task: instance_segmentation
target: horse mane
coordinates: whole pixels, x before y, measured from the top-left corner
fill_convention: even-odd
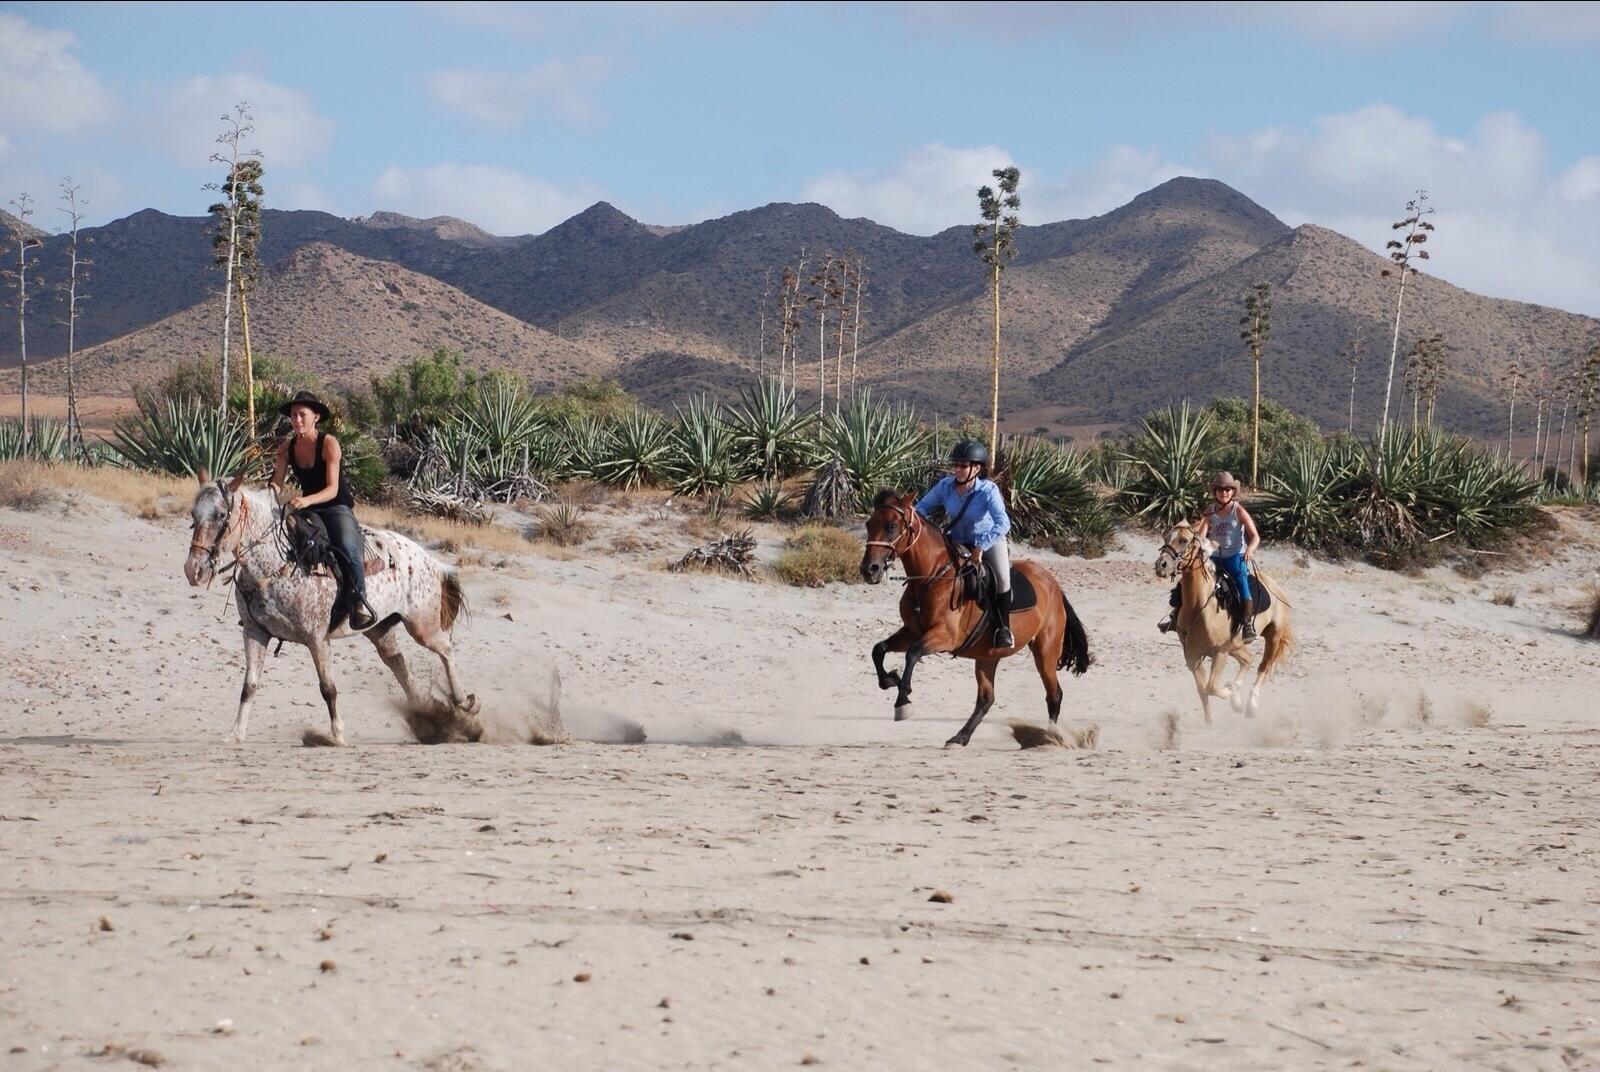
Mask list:
[[[880,490],[875,497],[872,504],[874,509],[880,509],[891,504],[893,502],[897,501],[899,494],[897,490],[886,488]]]

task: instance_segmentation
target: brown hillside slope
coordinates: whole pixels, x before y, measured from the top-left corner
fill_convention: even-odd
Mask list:
[[[1357,376],[1357,427],[1369,427],[1378,421],[1391,346],[1394,282],[1380,276],[1386,260],[1333,231],[1307,224],[1251,257],[1192,286],[1135,320],[1097,332],[1033,382],[1038,395],[1066,402],[1083,416],[1127,419],[1172,400],[1248,393],[1251,369],[1238,338],[1238,320],[1247,288],[1264,280],[1274,284],[1273,331],[1263,363],[1263,391],[1330,426],[1343,426],[1347,416],[1349,373],[1341,349],[1355,335],[1363,341],[1366,355]],[[1600,328],[1595,319],[1540,306],[1480,296],[1420,274],[1409,283],[1391,415],[1399,411],[1405,351],[1416,337],[1440,331],[1452,348],[1437,417],[1449,427],[1479,433],[1494,430],[1504,418],[1499,379],[1509,360],[1548,360],[1576,353]]]
[[[363,386],[372,374],[382,372],[442,345],[462,351],[467,364],[475,368],[507,367],[522,373],[535,385],[551,386],[587,376],[612,374],[615,363],[599,351],[555,336],[489,308],[437,280],[390,263],[365,259],[328,244],[313,243],[298,250],[271,271],[251,303],[252,344],[257,353],[281,356],[332,382]],[[215,354],[220,346],[221,296],[129,335],[79,352],[78,373],[83,391],[94,393],[125,393],[136,383],[155,380],[176,360]],[[64,363],[57,360],[34,366],[30,380],[42,393],[64,389]],[[8,369],[3,381],[14,382],[18,373]]]

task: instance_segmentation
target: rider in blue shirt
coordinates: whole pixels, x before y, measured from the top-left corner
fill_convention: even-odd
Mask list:
[[[946,533],[960,545],[978,548],[993,569],[996,580],[996,611],[999,623],[994,635],[994,648],[1002,649],[1015,647],[1015,639],[1009,625],[1012,597],[1007,537],[1011,524],[1000,490],[994,482],[981,476],[988,461],[988,451],[982,443],[964,440],[954,445],[950,456],[952,474],[939,480],[916,504],[917,511],[926,517],[936,508],[944,508]]]

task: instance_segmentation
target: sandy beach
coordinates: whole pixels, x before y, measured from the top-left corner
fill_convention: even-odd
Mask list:
[[[870,671],[869,646],[892,630],[899,585],[812,588],[663,569],[696,542],[665,506],[597,505],[595,537],[577,549],[463,550],[462,578],[475,612],[455,633],[462,671],[501,740],[548,716],[553,673],[572,745],[409,745],[390,678],[365,640],[341,643],[334,663],[352,748],[301,748],[301,730],[327,724],[305,651],[289,647],[268,663],[247,744],[224,745],[242,678],[241,642],[229,593],[183,583],[187,523],[171,501],[147,520],[121,505],[75,492],[31,511],[0,511],[0,1059],[0,1068],[23,1070],[151,1064],[180,1068],[600,1069],[829,1068],[1559,1069],[1600,1067],[1598,822],[1600,646],[1574,639],[1600,550],[1596,518],[1561,511],[1548,556],[1470,578],[1443,566],[1409,576],[1267,548],[1262,562],[1293,598],[1300,648],[1252,721],[1227,708],[1206,728],[1175,641],[1155,632],[1167,589],[1153,577],[1154,539],[1133,531],[1099,561],[1044,555],[1088,626],[1096,666],[1067,685],[1066,722],[1101,727],[1096,750],[1017,749],[1006,720],[1043,721],[1043,692],[1029,664],[1002,667],[997,706],[967,750],[940,748],[972,707],[971,664],[931,659],[919,670],[916,719],[897,724]],[[769,562],[782,530],[756,528]]]

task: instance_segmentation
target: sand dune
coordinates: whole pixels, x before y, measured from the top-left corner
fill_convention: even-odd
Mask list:
[[[1294,597],[1302,646],[1252,722],[1224,709],[1206,729],[1174,642],[1153,630],[1165,601],[1139,537],[1103,561],[1048,559],[1088,624],[1097,665],[1067,686],[1066,720],[1101,727],[1096,749],[1018,748],[1007,720],[1043,721],[1043,695],[1030,666],[1004,667],[995,710],[968,750],[940,749],[972,704],[971,664],[930,659],[919,671],[916,719],[897,725],[869,670],[868,647],[889,631],[899,586],[804,589],[660,569],[695,542],[665,507],[597,515],[597,536],[577,552],[465,553],[464,580],[476,612],[456,633],[463,674],[507,740],[557,706],[577,741],[561,746],[409,746],[386,673],[364,640],[342,644],[334,658],[353,749],[302,749],[299,732],[324,720],[305,652],[270,657],[246,746],[223,745],[241,678],[241,648],[227,592],[188,590],[179,569],[188,534],[181,516],[145,520],[81,494],[28,513],[0,508],[0,691],[0,1020],[8,1070],[76,1067],[92,1054],[155,1057],[176,1068],[776,1068],[815,1062],[834,1068],[1568,1068],[1596,1060],[1600,940],[1594,929],[1600,647],[1571,638],[1600,547],[1595,520],[1564,515],[1552,559],[1472,580],[1440,568],[1412,578],[1267,550],[1267,563]],[[644,547],[614,550],[621,530],[640,530]],[[756,530],[769,558],[778,530]]]

